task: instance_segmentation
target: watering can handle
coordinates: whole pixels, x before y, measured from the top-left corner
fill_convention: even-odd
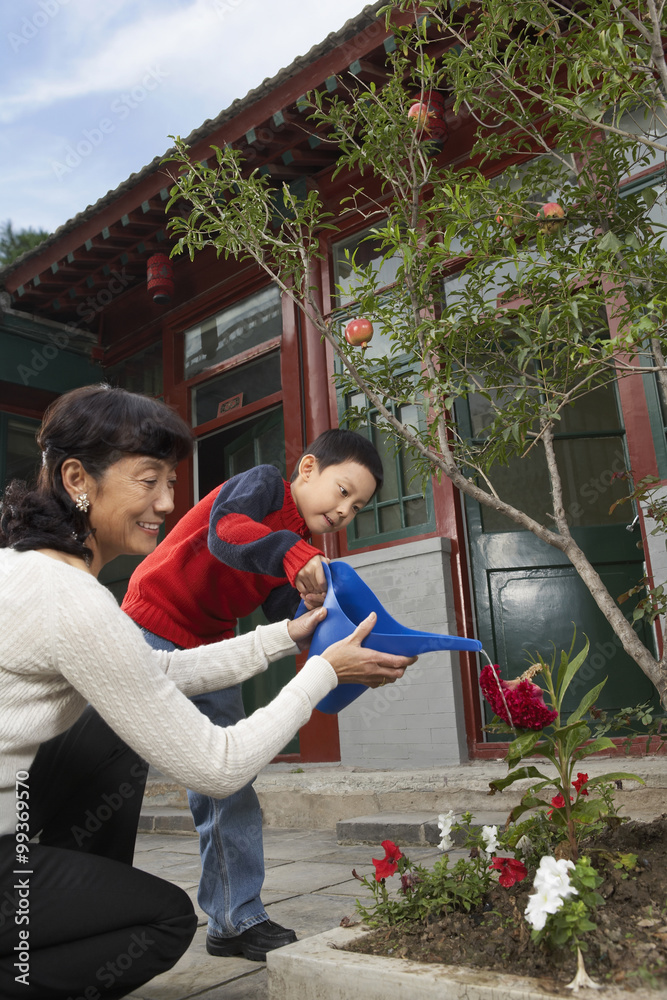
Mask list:
[[[323,561],[322,565],[327,583],[327,594],[332,585],[332,581],[331,572],[328,563]],[[309,610],[306,606],[302,598],[294,614],[294,618],[297,618],[304,614]],[[326,604],[326,597],[325,602]]]

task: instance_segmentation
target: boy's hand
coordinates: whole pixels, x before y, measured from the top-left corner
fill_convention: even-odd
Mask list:
[[[327,612],[323,607],[303,614],[289,622],[287,626],[290,637],[302,651],[308,648],[314,632],[316,628],[326,616]]]
[[[309,611],[322,605],[326,596],[327,584],[322,564],[324,562],[329,563],[329,559],[318,555],[312,558],[299,572],[295,578],[295,586]]]

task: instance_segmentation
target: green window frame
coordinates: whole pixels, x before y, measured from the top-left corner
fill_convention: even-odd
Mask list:
[[[385,475],[383,486],[347,528],[347,543],[350,550],[431,533],[436,529],[431,482],[424,491],[413,488],[416,469],[410,454],[404,447],[397,447],[389,436],[383,433],[381,419],[377,410],[361,392],[347,392],[337,388],[337,405],[340,426],[350,426],[345,415],[351,408],[363,414],[361,421],[353,428],[374,443],[382,459]],[[354,288],[348,256],[354,254],[363,265],[372,264],[380,285],[395,281],[396,261],[383,261],[382,255],[366,238],[372,230],[368,228],[333,244],[334,279],[338,287],[336,295],[336,321],[342,331],[349,320],[359,314],[355,311]],[[389,407],[393,415],[413,426],[424,428],[424,413],[414,404],[398,408],[392,402]],[[368,347],[368,357],[379,359],[388,347],[381,335],[376,335]],[[337,376],[342,373],[342,363],[336,359],[334,369]],[[405,371],[409,370],[406,357]]]
[[[347,543],[350,550],[390,541],[399,540],[429,533],[435,530],[435,520],[432,489],[430,481],[425,490],[411,488],[416,472],[412,458],[406,449],[396,447],[383,432],[377,409],[361,393],[355,394],[338,393],[340,426],[345,426],[343,415],[351,407],[364,411],[363,421],[354,428],[374,443],[382,459],[385,475],[384,484],[347,528]],[[418,410],[415,404],[400,409],[391,403],[392,414],[413,423]],[[416,412],[408,416],[404,412],[408,408]],[[419,414],[418,419],[421,425],[423,415]]]

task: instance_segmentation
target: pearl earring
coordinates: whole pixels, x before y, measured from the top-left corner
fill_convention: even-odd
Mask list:
[[[87,493],[79,494],[75,501],[75,505],[77,509],[84,513],[87,513],[90,507],[90,501]]]

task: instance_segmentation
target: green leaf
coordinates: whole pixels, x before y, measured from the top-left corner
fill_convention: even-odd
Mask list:
[[[548,334],[550,314],[550,308],[547,304],[544,308],[540,317],[539,324],[538,324],[540,333],[544,336]]]
[[[558,684],[556,692],[557,708],[560,713],[560,711],[564,696],[572,680],[585,660],[589,650],[589,641],[587,637],[584,648],[577,654],[574,659],[569,659],[566,667],[561,676],[561,670],[559,670]]]
[[[614,744],[612,740],[607,737],[599,737],[586,746],[580,749],[572,755],[572,760],[578,760],[600,751],[614,748]]]
[[[607,682],[607,677],[601,683],[585,694],[576,710],[568,718],[568,726],[580,719],[596,701],[601,691]]]
[[[530,810],[541,807],[550,808],[551,803],[534,796],[526,796],[522,799],[520,804],[513,808],[508,818],[511,822],[515,822],[522,814]]]
[[[658,191],[654,187],[649,187],[644,189],[641,193],[641,195],[646,205],[649,210],[653,207],[658,197]]]
[[[622,244],[612,231],[608,231],[604,235],[598,242],[598,248],[601,250],[609,250],[615,252],[621,249]]]
[[[504,778],[494,780],[489,783],[492,788],[497,791],[502,791],[518,780],[524,780],[527,778],[539,778],[548,781],[552,780],[533,766],[529,766],[516,769],[510,774]]]
[[[597,776],[588,780],[586,784],[587,789],[595,786],[601,783],[615,781],[632,780],[644,785],[645,781],[640,777],[634,774],[625,772],[610,772],[603,775]]]
[[[588,726],[584,723],[579,722],[567,732],[563,744],[562,757],[566,760],[570,759],[577,747],[584,743],[590,737],[591,732]]]
[[[509,767],[514,767],[523,757],[528,756],[537,743],[540,739],[542,734],[538,731],[531,731],[522,734],[509,745],[506,758]]]
[[[600,798],[590,799],[580,798],[577,802],[572,805],[571,812],[572,819],[584,823],[591,823],[596,821],[601,815],[605,814],[610,810],[605,800]]]

